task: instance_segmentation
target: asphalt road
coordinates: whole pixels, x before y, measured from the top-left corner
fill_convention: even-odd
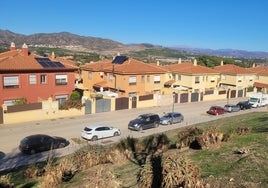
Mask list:
[[[46,159],[49,152],[44,152],[40,154],[36,154],[35,156],[27,156],[23,155],[19,152],[18,147],[20,140],[26,136],[34,134],[47,134],[66,138],[72,142],[68,147],[53,151],[53,156],[55,157],[68,154],[81,147],[81,146],[71,141],[74,138],[82,139],[80,137],[81,130],[87,125],[98,124],[105,124],[120,128],[122,133],[119,137],[115,137],[97,141],[98,143],[114,142],[127,137],[140,137],[180,127],[191,125],[198,123],[205,122],[225,117],[262,110],[267,110],[267,108],[260,108],[247,110],[216,116],[208,115],[206,112],[211,105],[218,105],[223,106],[228,102],[225,100],[219,100],[217,101],[211,101],[176,104],[174,106],[174,111],[181,112],[184,116],[184,122],[168,126],[159,126],[158,128],[145,130],[141,132],[132,131],[128,130],[128,122],[143,113],[156,113],[162,116],[166,112],[172,111],[172,105],[146,108],[123,110],[93,114],[90,114],[82,116],[78,116],[67,118],[46,120],[23,123],[0,125],[0,170],[5,168],[7,166],[13,166],[18,165],[18,161],[24,161],[24,164],[35,162]],[[247,100],[244,98],[236,98],[234,99],[229,99],[229,104],[235,104],[239,101]]]

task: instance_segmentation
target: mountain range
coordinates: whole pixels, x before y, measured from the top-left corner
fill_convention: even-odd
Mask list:
[[[30,47],[55,47],[78,51],[93,52],[106,55],[109,54],[114,54],[119,52],[123,54],[133,51],[141,51],[146,49],[150,49],[157,48],[155,49],[168,48],[174,50],[186,52],[190,54],[194,54],[198,55],[202,54],[205,55],[226,57],[243,58],[255,58],[264,59],[268,58],[268,52],[255,52],[242,50],[228,49],[221,49],[217,50],[209,49],[197,48],[178,46],[170,46],[168,47],[151,44],[125,44],[108,39],[98,38],[99,37],[82,36],[74,34],[68,32],[52,33],[40,33],[29,35],[18,34],[8,30],[0,30],[0,47],[5,48],[9,48],[11,42],[15,43],[17,48],[19,48],[25,43]]]

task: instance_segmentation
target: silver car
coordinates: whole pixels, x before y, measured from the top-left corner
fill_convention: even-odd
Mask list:
[[[164,125],[168,125],[176,123],[180,123],[184,120],[184,116],[180,113],[175,112],[171,112],[169,113],[165,113],[165,115],[160,118],[160,124]]]

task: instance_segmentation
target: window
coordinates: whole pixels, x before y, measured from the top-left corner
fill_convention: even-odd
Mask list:
[[[150,75],[147,75],[147,82],[150,82]]]
[[[37,79],[36,75],[29,75],[29,84],[31,85],[35,85],[37,83]]]
[[[65,104],[64,103],[67,99],[68,101],[68,95],[58,95],[56,96],[55,97],[56,101],[60,102],[59,103],[59,105]]]
[[[112,75],[114,74],[110,74],[109,76],[109,80],[112,81],[113,81],[114,76]]]
[[[67,75],[56,75],[56,85],[66,85],[67,83]]]
[[[40,81],[41,79],[41,84],[46,84],[47,82],[47,76],[45,75],[41,75],[40,79],[41,77]]]
[[[242,77],[240,77],[242,76],[238,77],[238,82],[242,82]]]
[[[154,81],[155,85],[156,83],[160,83],[160,76],[159,75],[155,75],[154,77]]]
[[[213,82],[215,82],[215,77],[211,77],[210,81]]]
[[[19,77],[17,76],[4,76],[3,79],[3,88],[18,88],[19,86]]]
[[[136,85],[136,76],[130,76],[129,79],[129,85]]]
[[[91,80],[92,80],[92,72],[88,72],[88,79]]]
[[[145,81],[145,76],[141,76],[141,82],[144,83]]]
[[[181,78],[181,75],[179,73],[178,75],[178,79],[180,82]]]
[[[13,100],[4,100],[4,104],[7,106],[10,106],[15,105],[15,99]]]
[[[195,83],[200,83],[199,78],[200,77],[195,77]]]

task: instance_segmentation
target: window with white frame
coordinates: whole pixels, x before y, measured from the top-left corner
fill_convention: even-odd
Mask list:
[[[215,77],[211,77],[210,82],[215,82]]]
[[[19,86],[19,76],[3,76],[3,88],[18,88]]]
[[[136,76],[130,76],[129,79],[129,85],[136,85]]]
[[[30,85],[34,85],[37,84],[37,79],[36,75],[29,75],[29,83]]]
[[[154,77],[154,81],[155,85],[156,83],[160,83],[160,76],[159,75],[155,75]]]
[[[47,82],[47,75],[42,75],[41,74],[40,79],[41,84],[46,84]]]
[[[67,75],[56,75],[56,81],[55,79],[56,85],[66,85],[67,83]]]
[[[109,74],[109,80],[112,81],[113,81],[114,77],[113,74]]]
[[[15,99],[13,100],[5,100],[3,101],[6,106],[11,106],[15,105]]]
[[[59,103],[59,105],[63,105],[65,102],[66,101],[68,100],[68,95],[58,95],[56,96],[55,97],[56,101],[60,102]]]

